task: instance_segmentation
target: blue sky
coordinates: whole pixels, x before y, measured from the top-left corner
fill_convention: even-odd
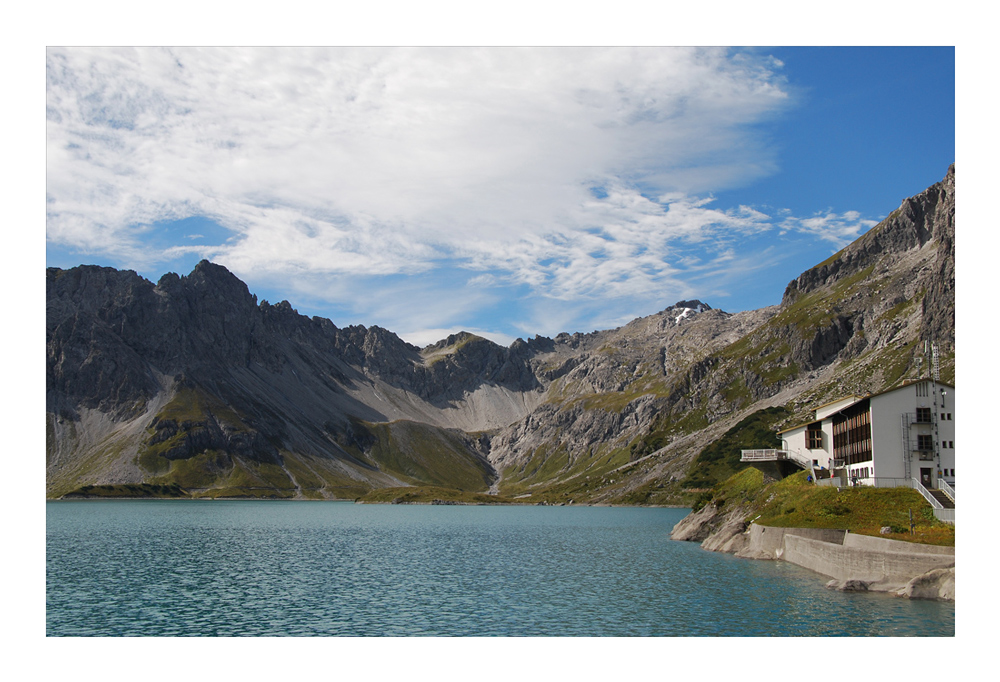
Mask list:
[[[777,304],[788,281],[862,234],[911,195],[940,180],[955,157],[955,53],[953,48],[695,48],[258,49],[50,48],[46,49],[47,265],[65,267],[88,263],[133,269],[155,282],[165,271],[187,274],[202,257],[227,266],[263,300],[289,300],[301,313],[329,317],[336,325],[380,325],[421,346],[463,328],[508,344],[513,338],[610,328],[692,297],[731,312]]]

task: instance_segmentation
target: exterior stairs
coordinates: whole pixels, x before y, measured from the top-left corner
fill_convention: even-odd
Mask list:
[[[948,509],[955,509],[955,502],[943,491],[938,489],[929,489],[927,492],[942,504],[943,508]]]

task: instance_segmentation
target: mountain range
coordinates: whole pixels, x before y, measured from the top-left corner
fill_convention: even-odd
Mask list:
[[[616,329],[518,340],[506,348],[464,331],[421,349],[378,326],[337,328],[330,320],[300,315],[289,302],[258,301],[245,284],[222,266],[202,260],[187,277],[168,272],[155,284],[133,272],[94,266],[47,270],[46,496],[137,495],[405,500],[408,493],[537,503],[678,504],[738,468],[739,447],[776,445],[774,430],[805,420],[811,407],[841,395],[877,392],[930,371],[925,340],[937,345],[942,380],[955,381],[954,165],[942,181],[911,198],[852,244],[789,283],[779,305],[731,314],[699,301],[682,301]]]

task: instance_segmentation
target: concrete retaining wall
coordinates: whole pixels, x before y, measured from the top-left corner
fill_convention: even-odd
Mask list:
[[[847,534],[847,530],[802,528],[781,528],[760,526],[756,524],[750,524],[750,538],[747,552],[761,559],[764,555],[776,559],[782,558],[784,550],[784,539],[786,535],[794,535],[813,539],[838,545],[842,544]]]
[[[797,528],[774,528],[751,524],[747,549],[738,555],[753,558],[781,559],[841,581],[856,580],[884,585],[903,586],[913,578],[933,569],[953,566],[955,562],[954,548],[926,545],[848,533],[844,530]]]
[[[876,550],[890,552],[950,555],[954,561],[955,547],[927,545],[877,537],[847,533],[842,544],[847,547],[851,547],[859,549]]]
[[[951,566],[955,563],[954,555],[919,552],[897,552],[832,544],[808,538],[786,534],[784,541],[784,551],[782,559],[838,580],[858,580],[870,583],[879,583],[903,586],[913,578],[933,569]]]

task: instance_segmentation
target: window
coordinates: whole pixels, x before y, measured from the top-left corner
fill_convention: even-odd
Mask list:
[[[813,467],[818,467],[819,465],[819,463],[817,459],[813,459],[812,462]]]
[[[916,395],[919,397],[924,397],[928,396],[928,385],[926,382],[922,382],[916,385]]]
[[[872,461],[872,442],[870,400],[864,399],[832,416],[832,446],[834,459],[843,460],[848,465],[860,464]]]
[[[931,451],[933,448],[932,439],[932,435],[918,435],[917,440],[917,449],[920,451]]]
[[[954,449],[954,445],[953,441],[949,441],[949,449]]]
[[[818,423],[810,424],[807,428],[807,449],[823,449],[821,423],[817,422]]]
[[[925,407],[916,407],[916,423],[931,423],[932,419],[931,414],[931,408]]]

